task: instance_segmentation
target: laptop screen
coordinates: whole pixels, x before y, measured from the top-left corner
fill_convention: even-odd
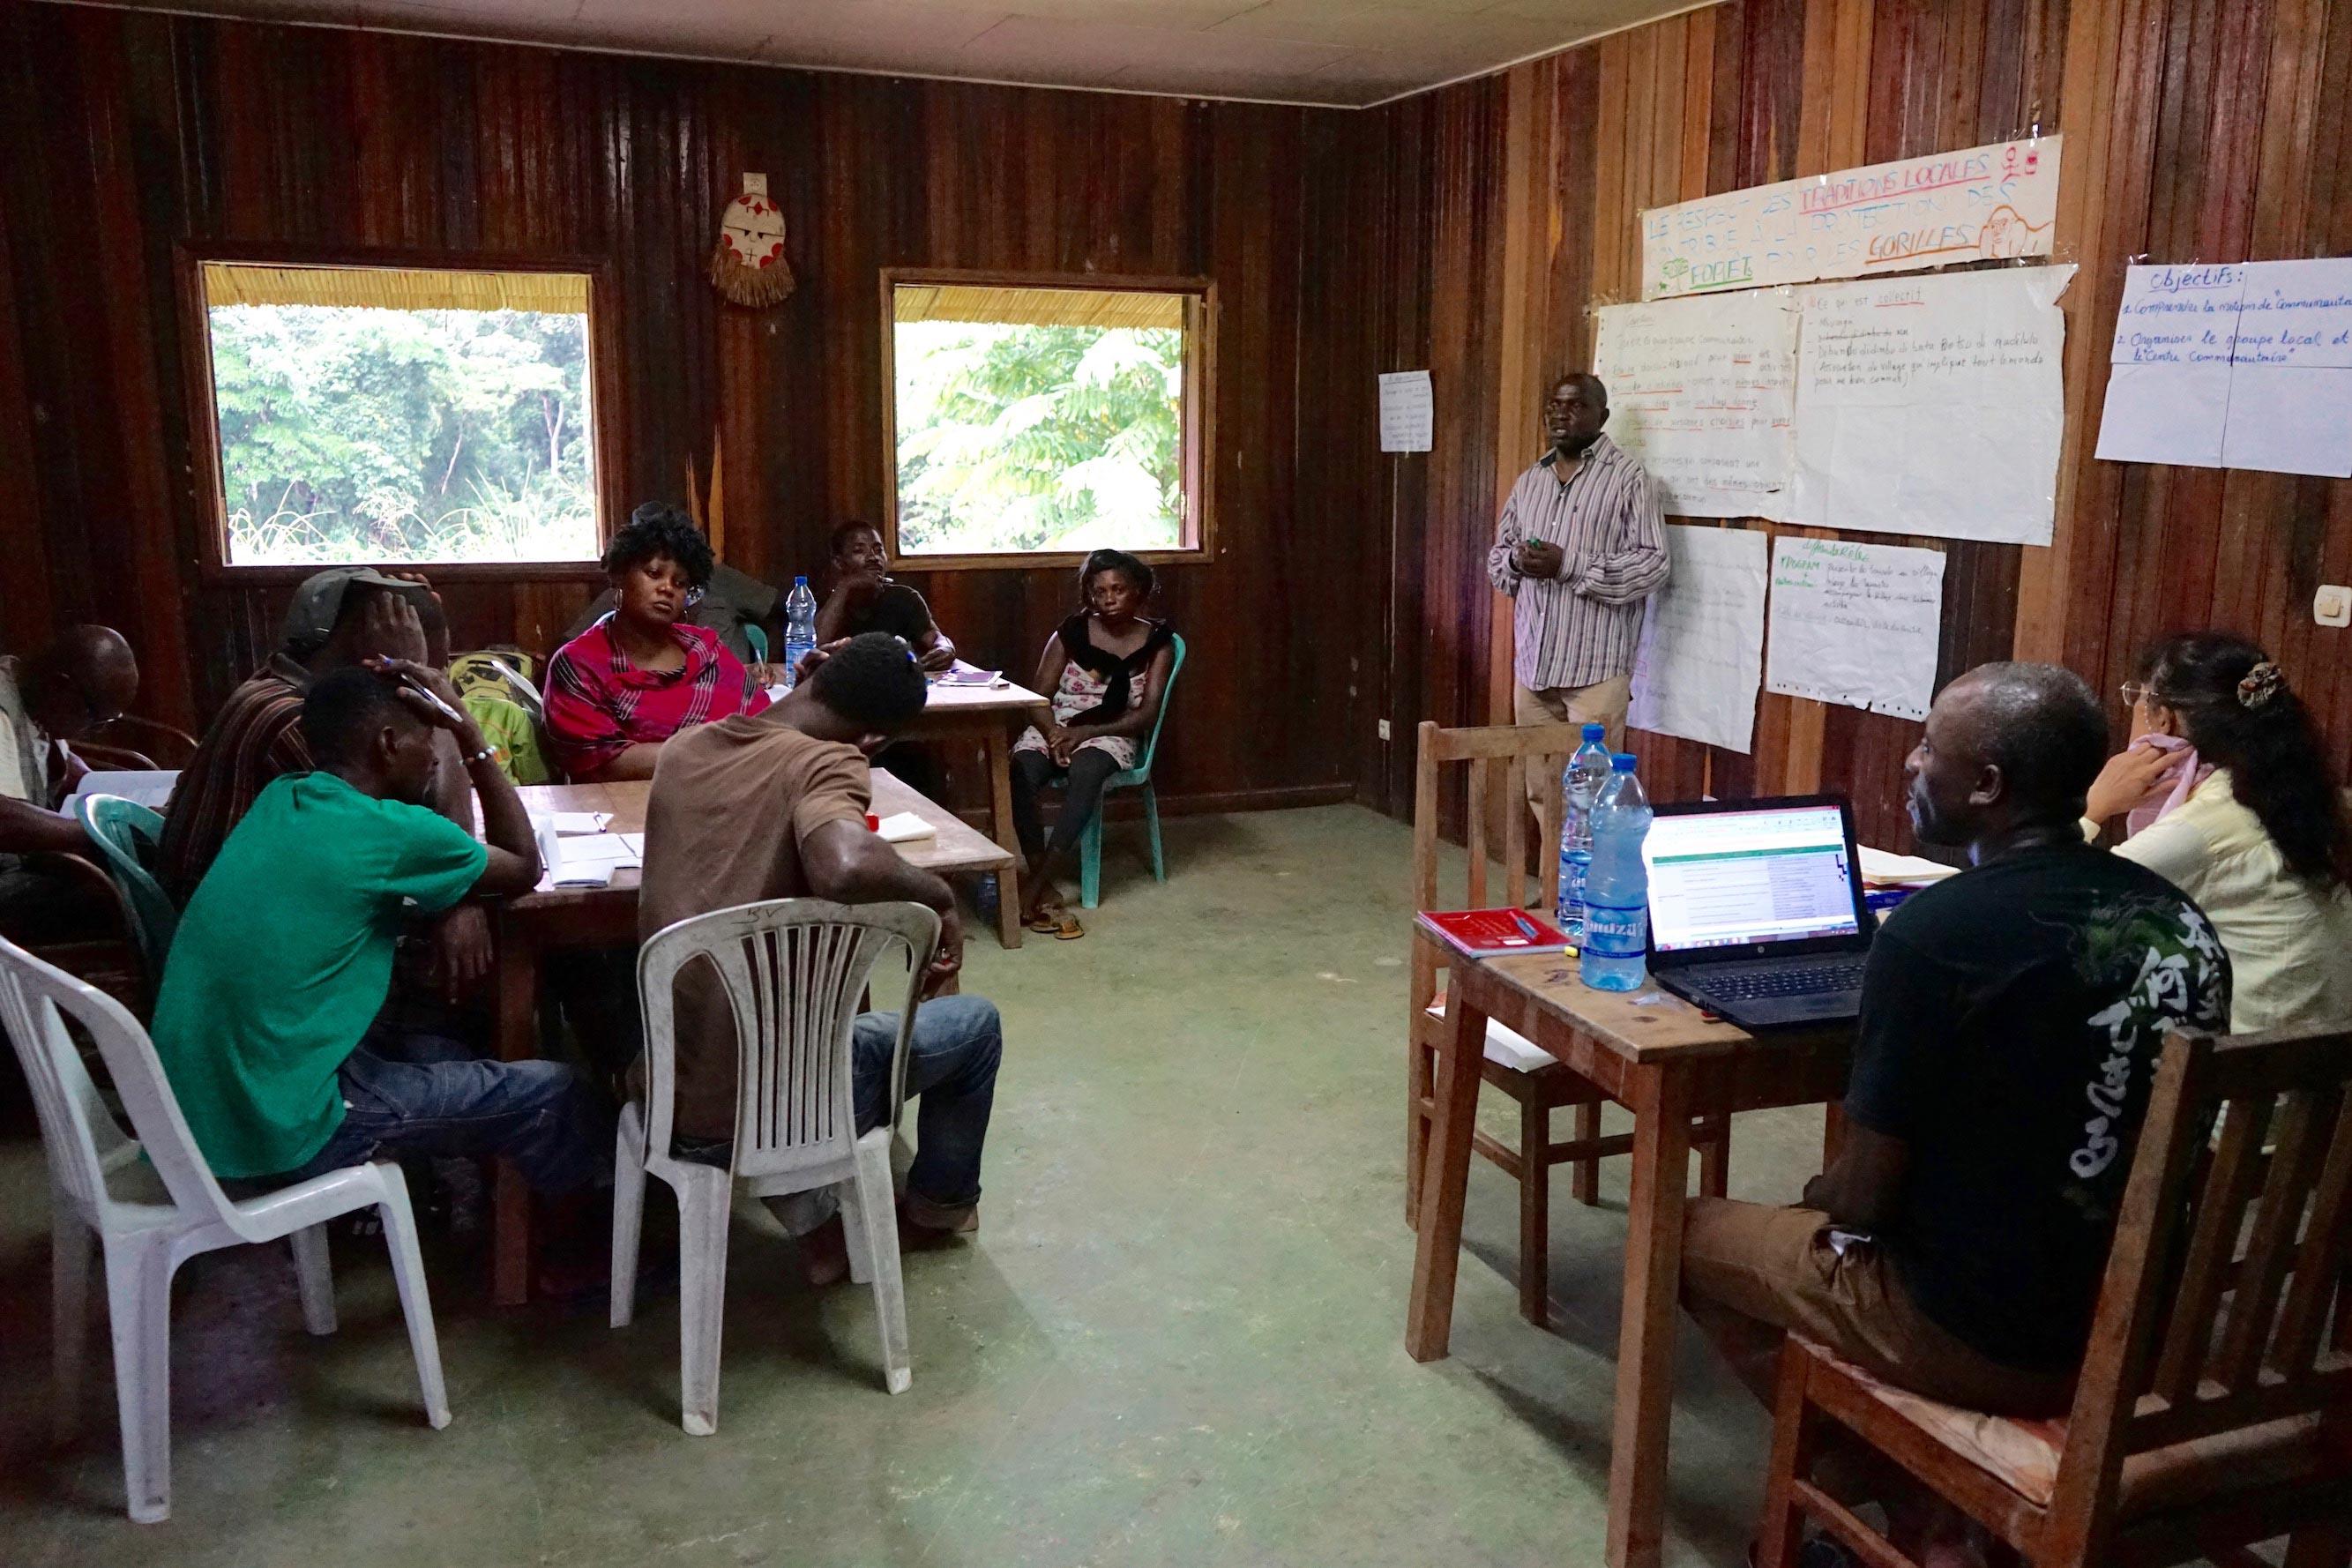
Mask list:
[[[1643,845],[1648,874],[1653,946],[1659,952],[1857,935],[1856,902],[1842,811],[1835,804],[1807,804],[1657,816]]]

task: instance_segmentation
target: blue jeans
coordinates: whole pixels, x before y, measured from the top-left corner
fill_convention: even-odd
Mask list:
[[[978,1203],[982,1152],[1003,1048],[1001,1019],[993,1004],[982,997],[956,994],[923,1003],[917,1013],[907,1064],[905,1093],[917,1100],[918,1150],[906,1184],[909,1192],[942,1207],[965,1207]],[[897,1013],[868,1013],[857,1016],[853,1026],[853,1089],[860,1134],[880,1125],[888,1112],[889,1071],[900,1019]],[[793,1195],[772,1205],[787,1230],[800,1236],[826,1222],[837,1209],[836,1194],[825,1190]]]
[[[339,1088],[346,1109],[342,1121],[320,1152],[303,1166],[272,1182],[286,1184],[365,1161],[381,1152],[454,1156],[501,1156],[510,1159],[533,1190],[558,1194],[587,1184],[598,1175],[611,1148],[609,1128],[597,1136],[602,1121],[574,1070],[563,1064],[541,1060],[394,1060],[371,1048],[373,1038],[352,1052],[338,1071]]]

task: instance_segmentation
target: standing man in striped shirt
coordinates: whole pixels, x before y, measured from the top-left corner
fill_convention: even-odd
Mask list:
[[[1579,372],[1561,377],[1550,388],[1541,412],[1551,448],[1519,478],[1503,509],[1486,570],[1496,588],[1514,600],[1516,723],[1602,722],[1612,751],[1620,747],[1644,599],[1664,583],[1670,567],[1661,514],[1646,470],[1601,432],[1610,415],[1606,389],[1598,377]],[[1531,774],[1526,782],[1530,808],[1537,809],[1543,781]]]

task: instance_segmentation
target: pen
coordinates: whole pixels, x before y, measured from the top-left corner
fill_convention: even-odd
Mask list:
[[[1540,933],[1537,927],[1522,914],[1514,910],[1510,916],[1523,934],[1531,940],[1539,939]]]
[[[404,674],[401,678],[402,684],[409,689],[417,692],[454,723],[463,724],[464,718],[446,702],[416,678]]]

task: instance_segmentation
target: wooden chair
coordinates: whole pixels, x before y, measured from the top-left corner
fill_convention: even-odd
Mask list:
[[[1846,1427],[2013,1547],[2035,1568],[2136,1568],[2205,1558],[2225,1568],[2266,1568],[2248,1544],[2290,1534],[2285,1568],[2342,1568],[2352,1556],[2352,1292],[2347,1292],[2347,1232],[2352,1232],[2352,1031],[2214,1038],[2174,1037],[2162,1054],[2101,1290],[2085,1363],[2069,1415],[2060,1420],[2017,1421],[1965,1411],[1890,1387],[1819,1347],[1792,1338],[1783,1354],[1760,1557],[1765,1568],[1790,1568],[1808,1517],[1877,1568],[1898,1568],[1908,1560],[1806,1477],[1827,1423]],[[2223,1114],[2217,1143],[2207,1138],[2217,1110]]]
[[[1439,909],[1437,862],[1439,768],[1467,763],[1467,908],[1488,906],[1487,812],[1496,763],[1504,766],[1504,903],[1515,908],[1525,904],[1528,889],[1526,770],[1537,767],[1543,788],[1538,853],[1542,909],[1557,908],[1561,769],[1582,738],[1577,724],[1445,729],[1427,721],[1419,725],[1412,895],[1415,910]],[[1632,1150],[1632,1134],[1600,1135],[1601,1107],[1607,1098],[1583,1078],[1512,1031],[1491,1023],[1480,1077],[1517,1101],[1521,1116],[1517,1150],[1481,1131],[1474,1132],[1474,1148],[1519,1184],[1519,1306],[1528,1322],[1548,1326],[1549,1177],[1552,1166],[1573,1163],[1572,1191],[1579,1203],[1598,1205],[1598,1160]],[[1412,952],[1408,1022],[1408,1126],[1405,1209],[1408,1226],[1417,1227],[1422,1181],[1433,1103],[1434,1061],[1446,1033],[1442,986],[1447,952],[1436,943],[1416,938]],[[1702,1189],[1722,1196],[1727,1168],[1728,1115],[1711,1115],[1696,1121],[1693,1142],[1702,1152]],[[1559,1142],[1551,1138],[1551,1111],[1570,1106],[1577,1110],[1575,1138]]]
[[[75,755],[94,771],[118,771],[131,770],[146,772],[158,771],[155,760],[145,753],[127,747],[99,742],[82,742],[74,745]]]
[[[102,740],[110,749],[160,760],[162,767],[184,768],[198,748],[197,738],[172,725],[126,713],[102,726]],[[154,768],[158,762],[151,761],[145,765]]]

